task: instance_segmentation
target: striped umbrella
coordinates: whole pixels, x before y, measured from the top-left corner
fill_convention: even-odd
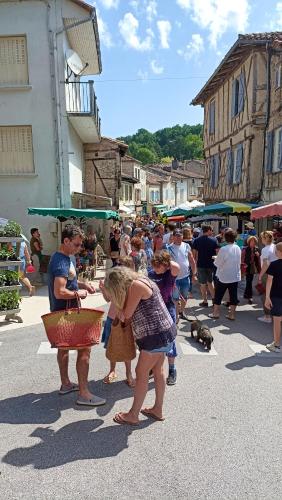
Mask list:
[[[202,208],[202,213],[205,214],[225,214],[225,215],[229,214],[250,213],[252,209],[258,206],[257,204],[245,203],[226,201],[225,202],[209,205],[206,206]]]

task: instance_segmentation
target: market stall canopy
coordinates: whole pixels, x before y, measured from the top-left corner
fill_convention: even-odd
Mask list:
[[[132,214],[134,210],[133,210],[130,208],[123,205],[120,205],[119,208],[119,212],[122,212],[128,214]]]
[[[226,217],[221,217],[217,215],[203,215],[201,216],[191,217],[189,221],[189,222],[193,223],[204,222],[218,221],[222,221],[226,220]]]
[[[106,210],[84,209],[78,209],[72,208],[68,209],[62,208],[28,208],[28,215],[34,215],[49,216],[54,217],[62,221],[73,219],[93,218],[106,220],[113,219],[119,219],[119,216],[117,212],[112,210]]]
[[[198,215],[202,213],[203,208],[199,207],[200,208],[186,209],[182,208],[178,207],[175,208],[165,212],[162,214],[168,217],[183,216],[187,217],[193,215]]]
[[[274,203],[256,208],[251,211],[251,219],[259,219],[269,217],[273,217],[278,216],[282,217],[282,201],[279,201]]]
[[[237,202],[225,201],[225,202],[209,205],[206,206],[202,208],[202,213],[205,214],[217,214],[226,215],[231,214],[250,213],[252,209],[258,206],[257,204],[247,203],[241,203]]]

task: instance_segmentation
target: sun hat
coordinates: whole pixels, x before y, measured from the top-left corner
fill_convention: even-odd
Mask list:
[[[249,222],[244,225],[249,229],[254,229],[254,223],[253,222]]]

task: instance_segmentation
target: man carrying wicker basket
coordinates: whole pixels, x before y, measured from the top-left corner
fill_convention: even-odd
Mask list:
[[[50,308],[51,312],[59,311],[67,313],[75,308],[78,308],[80,299],[85,299],[88,293],[92,294],[96,292],[93,286],[89,284],[80,282],[77,280],[75,267],[71,257],[78,253],[82,245],[84,234],[78,226],[72,225],[67,225],[62,232],[61,245],[58,252],[54,253],[51,258],[48,269],[48,285]],[[76,366],[78,378],[78,384],[72,383],[69,378],[68,372],[69,356],[68,348],[58,348],[57,360],[59,367],[61,379],[61,386],[58,394],[64,395],[75,391],[79,391],[77,402],[78,405],[97,406],[105,404],[106,400],[92,394],[88,388],[88,377],[91,346],[94,342],[87,347],[77,347],[77,361]],[[50,320],[51,314],[43,316],[43,319],[49,340],[47,321],[45,317],[48,317],[50,330],[52,330],[52,325]],[[56,323],[53,327],[53,333],[56,337]],[[59,344],[53,345],[51,340],[52,348]]]

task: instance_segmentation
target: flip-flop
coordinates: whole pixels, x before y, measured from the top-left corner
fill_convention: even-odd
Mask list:
[[[104,377],[103,382],[105,384],[110,384],[114,382],[117,378],[117,375],[111,375],[113,376],[108,376]]]
[[[231,318],[230,316],[226,315],[225,318],[230,320],[231,321],[235,321],[235,318]]]
[[[139,426],[140,422],[130,422],[126,420],[122,417],[122,413],[118,413],[113,417],[113,421],[118,424],[122,425],[126,425],[127,424],[133,426]]]
[[[157,421],[164,421],[165,419],[164,417],[160,417],[155,414],[149,410],[143,409],[142,408],[141,413],[144,415],[152,418]]]

